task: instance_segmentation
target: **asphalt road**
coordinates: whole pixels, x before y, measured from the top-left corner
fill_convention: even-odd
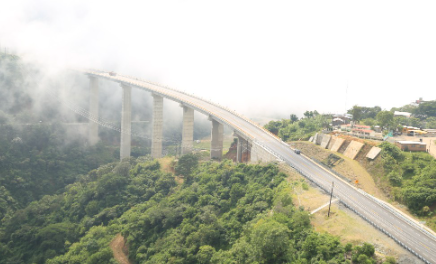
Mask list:
[[[384,203],[359,190],[322,168],[305,156],[296,154],[288,145],[282,142],[259,126],[247,119],[223,107],[188,94],[162,86],[133,78],[119,75],[111,76],[107,72],[95,71],[81,71],[86,74],[130,85],[133,87],[145,90],[183,104],[212,117],[218,121],[231,127],[241,135],[243,135],[273,153],[277,157],[291,166],[325,190],[330,190],[333,181],[334,183],[334,195],[343,203],[369,222],[390,236],[404,247],[428,263],[436,264],[436,236],[430,232],[426,230],[412,219]]]

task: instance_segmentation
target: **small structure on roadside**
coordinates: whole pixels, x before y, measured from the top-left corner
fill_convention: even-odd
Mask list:
[[[409,141],[396,141],[395,144],[398,147],[402,150],[405,151],[413,151],[420,152],[418,151],[425,152],[427,151],[426,147],[426,143],[421,142]]]

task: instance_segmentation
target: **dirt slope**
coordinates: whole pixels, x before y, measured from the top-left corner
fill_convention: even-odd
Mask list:
[[[131,263],[128,258],[128,251],[127,246],[125,243],[124,237],[119,234],[117,234],[117,235],[112,241],[110,244],[110,248],[111,248],[114,254],[114,258],[121,264],[131,264]]]

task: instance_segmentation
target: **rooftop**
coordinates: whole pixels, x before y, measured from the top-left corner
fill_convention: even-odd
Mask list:
[[[417,144],[422,145],[426,145],[426,143],[413,141],[396,141],[399,143],[403,145]]]

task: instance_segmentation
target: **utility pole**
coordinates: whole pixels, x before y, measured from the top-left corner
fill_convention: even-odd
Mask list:
[[[329,207],[328,214],[328,218],[330,214],[330,212],[331,204],[333,192],[334,184],[334,182],[332,182],[331,193]]]

